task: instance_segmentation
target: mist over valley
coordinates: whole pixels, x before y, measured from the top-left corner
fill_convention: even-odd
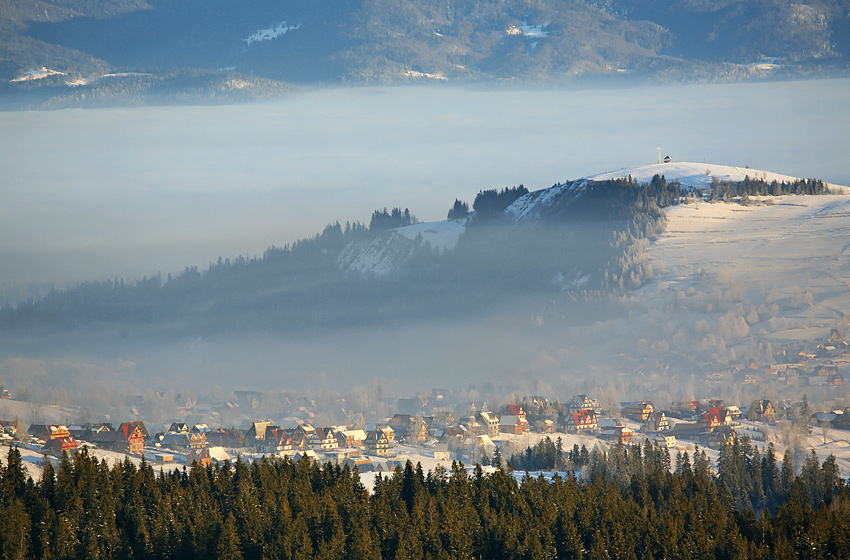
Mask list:
[[[759,298],[724,288],[722,283],[748,271],[748,261],[723,263],[724,253],[671,278],[712,237],[689,237],[684,255],[666,256],[654,233],[645,231],[628,244],[640,272],[637,282],[601,279],[623,265],[615,258],[592,264],[604,251],[569,253],[571,246],[586,249],[612,231],[610,218],[593,225],[565,216],[552,243],[518,238],[513,227],[496,234],[478,227],[479,242],[423,251],[398,275],[384,279],[366,244],[340,260],[334,251],[309,278],[328,284],[311,287],[292,278],[278,308],[267,283],[245,282],[230,268],[247,269],[303,239],[321,240],[324,224],[368,223],[373,210],[398,207],[422,222],[442,221],[456,198],[472,205],[478,192],[524,186],[531,192],[610,169],[645,163],[669,152],[679,159],[733,162],[796,177],[819,177],[833,184],[849,184],[842,138],[848,127],[846,80],[764,84],[702,85],[614,90],[487,91],[454,88],[346,89],[297,94],[279,101],[227,107],[118,109],[2,114],[8,163],[3,251],[3,283],[7,305],[72,288],[78,282],[119,282],[128,288],[146,277],[177,299],[147,306],[131,299],[123,320],[121,307],[85,308],[8,335],[3,346],[7,384],[29,384],[18,359],[33,360],[68,392],[81,392],[81,378],[94,387],[115,370],[137,391],[195,386],[202,379],[204,390],[266,387],[311,392],[380,384],[401,397],[438,386],[476,388],[488,382],[501,393],[591,390],[603,383],[620,394],[631,383],[681,393],[694,386],[690,376],[733,362],[757,352],[763,337],[789,328],[780,320],[797,317],[810,327],[815,317],[792,306],[727,335],[725,324],[782,298],[767,299],[774,286],[787,298],[818,300],[811,282],[771,277],[759,283]],[[188,287],[186,271],[196,269],[210,291],[218,266],[224,274],[208,300]],[[434,228],[425,223],[423,231],[400,240],[404,255]],[[839,311],[816,317],[821,329],[841,320]],[[799,143],[798,136],[817,124],[817,141]],[[699,302],[682,315],[678,292]],[[58,131],[73,137],[75,150],[63,149]],[[686,359],[674,350],[682,346],[703,348]],[[636,362],[622,361],[636,347],[645,355]],[[667,371],[666,354],[677,355],[676,371]],[[705,269],[706,285],[688,284]],[[476,257],[482,268],[464,266]]]
[[[850,558],[850,263],[850,8],[838,0],[548,0],[452,0],[97,0],[0,0],[0,447],[0,556],[11,558],[500,558]]]

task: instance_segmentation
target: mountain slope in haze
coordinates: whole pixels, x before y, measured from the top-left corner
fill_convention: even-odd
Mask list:
[[[119,280],[84,284],[5,311],[3,324],[11,329],[76,328],[87,325],[120,324],[167,324],[178,330],[256,328],[278,331],[334,328],[349,325],[406,323],[418,319],[457,317],[542,294],[556,294],[571,289],[598,291],[609,286],[639,285],[645,273],[640,256],[644,238],[657,234],[663,226],[662,206],[678,198],[679,185],[658,180],[649,185],[617,180],[590,184],[566,206],[540,211],[537,221],[518,224],[505,209],[528,191],[522,187],[480,192],[476,198],[474,212],[463,219],[436,224],[418,224],[408,211],[376,211],[368,227],[359,223],[331,224],[319,235],[281,248],[270,248],[261,258],[221,260],[202,272],[192,268],[173,278],[147,278],[132,285]],[[589,277],[571,288],[570,281]]]
[[[655,166],[626,169],[626,178],[580,179],[530,193],[523,187],[479,192],[470,214],[435,223],[417,223],[407,210],[376,211],[369,226],[358,223],[329,224],[320,235],[280,248],[272,247],[260,258],[220,259],[205,271],[189,268],[174,278],[148,278],[133,284],[119,280],[87,283],[3,310],[1,324],[8,334],[87,329],[107,325],[135,325],[176,336],[203,330],[222,332],[257,329],[276,332],[335,329],[366,325],[390,325],[487,313],[505,306],[538,306],[545,302],[613,301],[654,277],[647,253],[649,242],[663,231],[665,220],[662,208],[676,205],[689,190],[711,173],[717,173],[706,197],[729,199],[769,192],[819,194],[829,192],[829,185],[814,180],[774,181],[771,173],[751,170],[769,181],[747,177],[736,183],[716,177],[728,177],[734,168],[701,164],[702,174],[697,177],[687,175],[692,164],[667,164],[673,181],[656,174],[647,183],[633,180]]]
[[[44,85],[97,89],[100,76],[130,71],[158,74],[168,72],[234,73],[290,83],[376,82],[422,80],[563,80],[579,76],[628,75],[669,79],[744,78],[771,75],[789,76],[845,72],[850,54],[850,8],[837,0],[746,2],[742,0],[666,0],[660,4],[634,0],[536,2],[531,0],[434,2],[429,0],[253,1],[217,0],[113,0],[91,3],[71,0],[24,3],[0,0],[0,46],[5,47],[0,66],[5,90],[17,91]]]

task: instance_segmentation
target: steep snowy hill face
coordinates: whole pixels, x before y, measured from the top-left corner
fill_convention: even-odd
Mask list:
[[[339,263],[342,271],[359,274],[364,277],[385,278],[404,268],[420,253],[441,254],[445,251],[454,249],[471,218],[461,220],[447,220],[435,222],[419,223],[389,231],[368,242],[357,242],[349,244],[339,256]]]
[[[506,209],[505,214],[517,224],[524,224],[538,222],[546,218],[553,218],[562,214],[565,209],[584,192],[587,187],[587,180],[579,180],[536,191],[531,192],[521,197]]]

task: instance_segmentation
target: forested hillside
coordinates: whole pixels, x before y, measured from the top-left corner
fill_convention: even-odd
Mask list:
[[[850,495],[830,456],[822,464],[811,454],[797,477],[787,459],[780,470],[771,454],[753,458],[726,446],[716,475],[702,456],[680,458],[671,473],[667,449],[647,444],[643,447],[616,445],[606,454],[595,450],[581,474],[562,472],[549,479],[526,476],[519,482],[508,466],[485,474],[479,465],[470,473],[461,464],[427,473],[410,463],[376,479],[372,494],[363,486],[356,468],[265,458],[249,464],[239,461],[157,474],[149,463],[135,464],[128,459],[111,467],[80,450],[71,460],[65,455],[56,469],[47,461],[40,481],[26,478],[17,448],[11,448],[0,476],[0,548],[6,558],[214,558],[218,560],[274,558],[381,559],[491,558],[496,559],[651,559],[674,558],[738,559],[847,558],[850,552]],[[755,475],[773,490],[771,506],[754,509],[740,499],[742,489],[728,485],[732,476]]]
[[[39,301],[9,302],[0,311],[0,330],[12,336],[54,332],[81,331],[103,327],[114,337],[116,325],[135,326],[164,337],[235,331],[303,332],[373,325],[402,325],[439,318],[457,319],[507,308],[539,314],[544,307],[561,315],[574,306],[593,305],[590,321],[617,311],[621,296],[653,279],[653,271],[646,254],[648,243],[665,228],[664,209],[690,195],[678,184],[657,176],[643,185],[628,178],[602,181],[579,180],[528,193],[524,186],[479,192],[471,206],[457,199],[449,210],[460,236],[452,247],[431,244],[420,234],[401,233],[417,228],[417,219],[407,208],[377,209],[367,225],[358,221],[328,224],[319,235],[279,247],[271,247],[260,257],[219,258],[204,270],[188,265],[180,275],[154,275],[132,283],[119,279],[87,282],[65,290],[54,291]],[[713,181],[705,198],[749,204],[750,196],[830,193],[826,185],[817,179],[780,183],[747,178],[742,182]],[[431,224],[438,229],[449,223]]]
[[[625,180],[555,185],[551,203],[536,206],[535,220],[518,223],[507,207],[528,197],[534,202],[538,193],[529,193],[522,187],[480,192],[472,206],[476,211],[453,250],[434,247],[417,235],[412,239],[396,234],[396,229],[416,222],[407,209],[376,210],[368,226],[360,223],[331,224],[315,237],[267,250],[261,258],[220,259],[203,271],[191,266],[175,277],[149,276],[137,282],[97,281],[54,292],[39,301],[21,302],[0,311],[0,328],[10,334],[84,329],[104,325],[156,325],[167,335],[208,330],[259,329],[300,332],[305,330],[376,324],[401,324],[437,317],[460,317],[477,310],[492,311],[530,298],[539,302],[552,297],[571,301],[610,296],[640,285],[652,275],[645,259],[646,241],[661,231],[665,222],[661,207],[677,202],[681,186],[658,177],[645,186]],[[371,251],[377,245],[395,268],[380,277],[345,267],[351,253]]]

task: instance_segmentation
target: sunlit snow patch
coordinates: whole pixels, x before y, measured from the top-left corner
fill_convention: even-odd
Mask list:
[[[536,25],[527,25],[527,22],[522,22],[522,25],[516,26],[512,26],[505,31],[509,35],[521,35],[533,38],[544,38],[548,37],[549,32],[542,29],[547,27],[548,23]]]
[[[438,73],[437,74],[417,72],[415,71],[409,70],[405,72],[405,76],[409,77],[420,78],[424,78],[447,81],[447,78]]]
[[[21,75],[11,80],[11,82],[21,82],[41,79],[55,75],[65,75],[65,73],[43,67],[39,68],[31,68],[27,70]]]
[[[301,28],[301,25],[289,26],[285,22],[281,22],[278,26],[266,29],[262,29],[257,31],[246,39],[242,39],[250,46],[253,42],[269,41],[287,33],[287,32]]]

